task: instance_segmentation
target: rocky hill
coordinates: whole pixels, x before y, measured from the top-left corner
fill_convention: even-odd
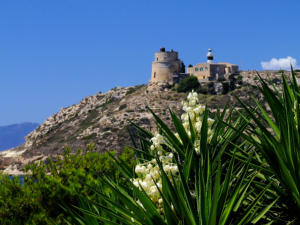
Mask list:
[[[116,87],[105,93],[98,93],[95,95],[86,97],[79,103],[62,109],[49,118],[35,130],[26,136],[26,143],[14,149],[0,153],[0,167],[5,173],[14,174],[18,174],[23,166],[28,163],[38,160],[43,160],[49,157],[55,157],[63,152],[64,148],[69,146],[73,150],[80,148],[85,149],[90,142],[94,143],[97,150],[101,152],[109,150],[121,151],[124,146],[131,144],[130,138],[127,129],[131,121],[145,127],[156,127],[150,113],[146,108],[147,105],[165,121],[170,121],[168,110],[169,108],[179,113],[181,112],[181,101],[186,98],[186,93],[181,93],[156,86],[140,85],[126,88]],[[225,95],[200,95],[202,104],[207,104],[210,109],[215,110],[218,108],[223,108],[228,101],[232,106],[238,106],[237,102],[233,96],[236,95],[248,102],[252,101],[251,96],[258,98],[256,75],[253,71],[248,71],[240,73],[243,79],[243,84],[237,85],[235,90]],[[280,85],[280,74],[273,72],[261,72],[262,76],[267,77],[268,73],[272,81],[275,85]]]

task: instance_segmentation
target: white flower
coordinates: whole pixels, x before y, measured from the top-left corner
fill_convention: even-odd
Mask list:
[[[201,131],[202,123],[200,122],[196,122],[195,125],[196,131],[199,132]]]
[[[208,125],[210,126],[214,123],[214,119],[208,118]]]
[[[171,172],[174,173],[178,172],[178,168],[177,165],[171,167]]]
[[[145,166],[143,165],[141,168],[141,173],[145,173],[147,170]]]
[[[200,140],[196,140],[194,143],[194,148],[196,153],[199,154],[200,152]]]
[[[150,187],[150,192],[154,193],[158,192],[157,187],[155,185]]]
[[[166,166],[163,166],[164,171],[167,172],[170,170],[170,166],[168,165],[164,165]]]
[[[158,133],[152,138],[151,137],[152,144],[153,142],[154,147],[157,147],[164,143],[164,137]]]
[[[199,115],[203,114],[203,113],[205,110],[205,106],[203,105],[199,105],[194,108],[194,112]]]
[[[193,111],[193,107],[189,107],[191,106],[187,107],[187,111],[185,112],[192,112]],[[188,120],[188,117],[187,118]]]
[[[151,174],[147,174],[145,178],[147,180],[152,180]]]
[[[147,169],[150,170],[153,168],[153,167],[151,163],[150,162],[147,166]]]
[[[171,159],[173,158],[173,153],[169,153],[168,157]]]
[[[139,187],[139,182],[136,180],[134,180],[133,183],[136,187]]]
[[[193,111],[191,111],[190,113],[189,111],[189,116],[192,122],[195,118],[195,115]],[[188,121],[188,118],[187,119]]]
[[[139,173],[141,173],[141,168],[138,164],[135,168],[135,172],[138,174]]]
[[[141,182],[141,186],[145,189],[147,188],[148,184],[146,181],[142,181],[144,182]]]
[[[196,99],[192,99],[189,101],[189,105],[193,106],[196,105]]]

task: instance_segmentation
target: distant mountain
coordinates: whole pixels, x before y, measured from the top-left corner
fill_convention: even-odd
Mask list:
[[[27,135],[37,127],[40,125],[36,123],[22,123],[20,124],[16,124],[5,126],[0,126],[0,151],[12,148],[22,144],[25,142],[25,138],[23,138]]]

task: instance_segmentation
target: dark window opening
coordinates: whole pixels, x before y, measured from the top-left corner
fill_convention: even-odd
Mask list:
[[[156,76],[156,72],[154,72],[154,79]]]

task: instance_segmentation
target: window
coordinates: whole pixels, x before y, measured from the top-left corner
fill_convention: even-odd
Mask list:
[[[198,68],[196,66],[195,71],[198,71]]]
[[[156,76],[156,72],[154,72],[154,79]]]
[[[202,68],[201,66],[200,71],[203,71],[203,67]]]
[[[158,61],[158,56],[156,60]]]
[[[208,67],[205,67],[206,72],[208,69]]]

